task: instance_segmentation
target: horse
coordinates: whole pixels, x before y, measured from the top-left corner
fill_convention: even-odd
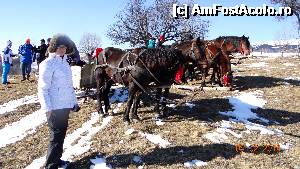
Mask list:
[[[110,47],[105,49],[103,52],[102,57],[98,58],[99,64],[95,70],[95,74],[97,81],[97,89],[98,111],[101,114],[108,114],[109,104],[108,97],[108,93],[112,84],[117,83],[121,83],[129,88],[129,96],[126,109],[123,115],[123,122],[130,123],[129,113],[133,103],[132,114],[132,120],[139,120],[137,113],[137,109],[140,96],[143,92],[147,92],[151,87],[170,86],[173,82],[177,68],[178,69],[179,65],[185,62],[181,52],[177,50],[165,49],[146,49],[138,48],[127,52],[120,49]],[[104,101],[105,112],[103,112],[101,102],[102,98]],[[150,85],[153,81],[156,85],[154,86]]]
[[[202,48],[200,47],[205,45],[205,41],[201,40],[198,38],[195,39],[178,42],[175,43],[170,46],[171,49],[177,49],[181,51],[187,62],[188,63],[184,68],[183,72],[186,72],[188,69],[188,71],[190,75],[192,79],[195,65],[199,65],[200,63],[200,57],[204,55],[204,51],[199,48]],[[183,80],[186,81],[186,79],[184,76]]]
[[[218,59],[222,58],[215,66],[214,64],[213,72],[211,78],[212,83],[214,83],[215,79],[215,73],[217,73],[218,81],[220,86],[231,86],[232,84],[232,77],[231,64],[229,55],[233,53],[237,53],[238,52],[244,55],[249,55],[250,53],[250,46],[249,37],[245,37],[244,35],[240,37],[236,36],[221,36],[207,43],[211,44],[207,46],[211,46],[206,49],[206,50],[211,51],[207,53],[209,53],[214,55],[217,56],[217,52],[211,52],[212,50],[209,48],[220,48],[216,50],[220,53],[222,53],[219,58],[215,58]]]
[[[214,85],[215,81],[215,75],[217,75],[218,82],[219,86],[227,86],[232,87],[232,77],[231,64],[229,54],[236,52],[240,52],[247,55],[250,53],[250,43],[248,39],[244,36],[240,37],[234,36],[223,36],[216,39],[207,41],[203,40],[199,42],[200,48],[194,48],[201,51],[197,52],[200,53],[200,58],[196,58],[199,60],[196,66],[200,67],[202,75],[202,79],[201,86],[205,86],[205,80],[207,75],[210,68],[213,68],[213,72],[211,76],[211,81]]]

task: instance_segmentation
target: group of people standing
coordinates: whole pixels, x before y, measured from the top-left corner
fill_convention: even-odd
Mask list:
[[[37,60],[37,64],[39,65],[46,57],[47,48],[48,48],[51,38],[47,38],[48,46],[43,38],[42,40],[41,38],[41,43],[39,47],[32,46],[32,45],[29,38],[27,38],[24,45],[19,46],[18,53],[20,57],[20,66],[22,75],[22,79],[21,81],[29,80],[31,71],[31,66],[33,61]],[[2,84],[6,85],[10,83],[7,78],[10,71],[11,66],[13,66],[13,59],[11,59],[17,55],[13,53],[11,48],[12,46],[12,42],[8,39],[7,44],[7,45],[2,52]]]

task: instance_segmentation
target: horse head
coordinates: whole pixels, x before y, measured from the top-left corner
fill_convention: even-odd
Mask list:
[[[250,46],[249,37],[245,37],[244,35],[240,38],[239,45],[240,43],[239,48],[239,50],[241,54],[245,55],[249,55],[250,53]]]
[[[110,64],[116,66],[118,65],[122,58],[122,54],[123,56],[126,52],[120,49],[112,47],[109,47],[105,48],[99,55],[99,59],[98,57],[99,63],[100,64]]]
[[[233,75],[233,71],[231,69],[231,63],[230,59],[226,53],[224,52],[226,51],[221,51],[219,54],[218,59],[218,63],[220,67],[220,73],[219,71],[221,78],[221,84],[224,86],[231,87],[232,85]]]

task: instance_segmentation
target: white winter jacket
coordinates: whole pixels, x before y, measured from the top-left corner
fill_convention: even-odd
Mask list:
[[[12,56],[13,54],[11,49],[7,47],[6,47],[3,52],[2,60],[3,64],[5,62],[9,62],[7,63],[12,64]]]
[[[41,106],[41,110],[47,112],[54,110],[68,108],[73,108],[76,103],[78,105],[77,100],[73,86],[71,69],[67,61],[67,57],[65,54],[63,58],[54,53],[50,53],[48,58],[46,59],[40,64],[39,69],[38,91],[38,95]]]

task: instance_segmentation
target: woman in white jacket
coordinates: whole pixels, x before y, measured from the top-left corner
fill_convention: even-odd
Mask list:
[[[67,58],[66,51],[70,52],[68,48],[69,44],[69,38],[65,35],[58,34],[53,37],[50,42],[50,45],[48,49],[49,57],[40,64],[38,86],[38,95],[41,106],[41,110],[46,113],[48,125],[50,130],[50,142],[48,148],[45,166],[48,169],[57,168],[67,163],[69,163],[60,159],[62,155],[63,151],[63,145],[68,125],[68,121],[70,110],[75,111],[79,111],[79,108],[73,86],[72,78],[72,74]]]

